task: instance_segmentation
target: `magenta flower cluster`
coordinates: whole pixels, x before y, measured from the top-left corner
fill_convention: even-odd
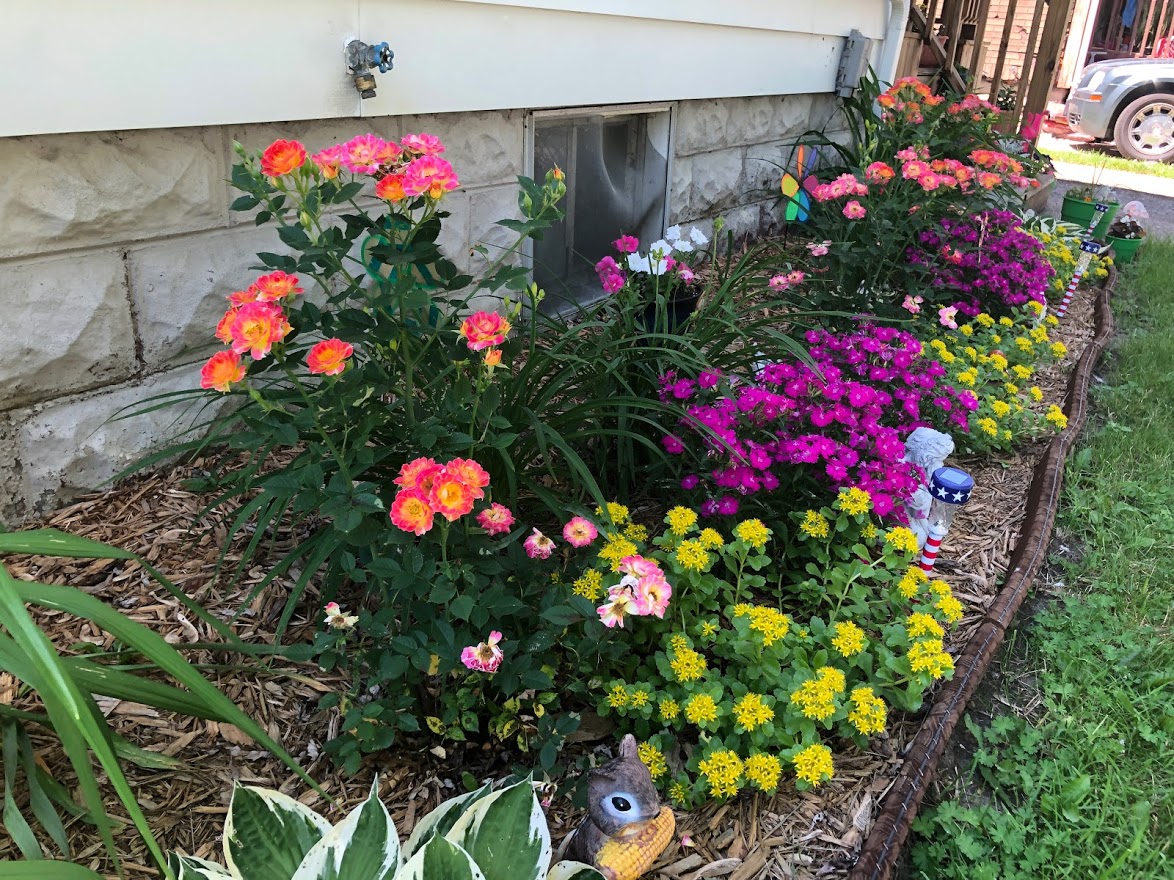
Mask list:
[[[1019,228],[1019,219],[1011,212],[990,210],[962,218],[946,218],[934,229],[922,232],[919,237],[920,248],[910,248],[906,255],[910,262],[927,267],[932,286],[946,293],[956,293],[960,310],[968,314],[1023,305],[1030,299],[1045,304],[1047,288],[1055,272],[1043,254],[1044,244]]]
[[[910,498],[924,477],[915,465],[902,461],[905,437],[913,428],[930,423],[926,407],[937,408],[949,423],[966,431],[969,413],[979,406],[974,393],[941,383],[947,373],[940,363],[922,355],[922,344],[911,334],[892,328],[864,324],[849,332],[809,331],[805,337],[818,370],[798,360],[767,365],[753,383],[725,381],[715,373],[704,373],[694,381],[670,373],[661,378],[661,398],[678,401],[686,408],[684,438],[668,434],[662,442],[669,453],[683,453],[686,441],[701,443],[714,467],[706,474],[689,474],[682,482],[683,488],[703,491],[709,496],[699,507],[704,515],[737,513],[740,498],[779,488],[779,467],[798,466],[832,490],[853,486],[869,491],[877,514],[903,519],[902,502]]]

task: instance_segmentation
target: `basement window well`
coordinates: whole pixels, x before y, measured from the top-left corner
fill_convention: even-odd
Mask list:
[[[547,292],[543,310],[564,315],[605,298],[593,266],[606,255],[616,256],[611,243],[622,234],[636,235],[644,245],[661,237],[667,221],[671,112],[669,106],[641,109],[544,111],[532,114],[532,175],[539,179],[556,164],[567,174],[566,218],[532,244],[534,281]]]

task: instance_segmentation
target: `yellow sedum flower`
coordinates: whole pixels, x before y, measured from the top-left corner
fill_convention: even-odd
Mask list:
[[[1015,365],[1012,370],[1016,378],[1020,380],[1025,380],[1031,377],[1033,373],[1032,368],[1024,365]]]
[[[675,651],[669,665],[678,681],[686,683],[701,679],[707,671],[707,662],[704,656],[690,648],[686,647]]]
[[[976,425],[980,430],[989,435],[997,438],[999,431],[997,423],[993,418],[985,417],[977,420]]]
[[[853,622],[846,621],[835,624],[833,628],[834,636],[831,643],[843,657],[848,658],[860,653],[865,649],[866,644],[864,631]]]
[[[908,635],[912,639],[927,635],[940,638],[944,635],[944,630],[934,617],[929,614],[918,612],[907,617],[906,624]]]
[[[642,708],[649,705],[649,692],[638,689],[631,693],[629,698],[630,704],[633,708]]]
[[[954,624],[961,620],[964,614],[964,609],[962,604],[957,598],[951,595],[941,597],[934,607],[943,614],[948,623]]]
[[[861,533],[861,536],[865,539],[872,540],[878,537],[879,532],[875,525],[871,523],[866,524]]]
[[[1019,393],[1019,388],[1017,385],[1007,382],[1009,383],[1005,383],[1004,387],[1008,394],[1015,395]]]
[[[736,538],[753,547],[760,550],[764,548],[771,535],[771,530],[764,525],[760,519],[750,519],[743,521],[736,526],[733,531]]]
[[[1032,386],[1029,390],[1029,394],[1034,402],[1041,402],[1043,399],[1043,391],[1037,386]]]
[[[826,684],[818,679],[805,680],[790,696],[790,703],[798,707],[802,714],[806,717],[814,720],[823,721],[835,714],[834,693]]]
[[[786,636],[790,627],[790,621],[788,617],[777,609],[765,606],[750,606],[745,614],[738,614],[735,608],[735,616],[750,616],[749,629],[761,633],[765,647],[769,647]]]
[[[815,538],[826,538],[829,533],[829,522],[819,512],[812,510],[807,510],[804,515],[804,519],[799,526],[800,530],[809,536]]]
[[[658,747],[651,743],[644,742],[638,745],[638,756],[648,769],[654,781],[667,772],[667,764],[664,755]]]
[[[909,528],[902,526],[898,526],[889,530],[886,534],[885,539],[886,543],[898,551],[912,554],[918,551],[918,541],[916,536]]]
[[[603,576],[597,569],[587,569],[582,575],[573,582],[573,590],[574,594],[592,601],[596,600],[602,593]]]
[[[846,684],[846,677],[842,671],[833,667],[825,666],[818,669],[816,673],[818,681],[830,689],[834,694],[838,694],[844,691]]]
[[[626,526],[623,533],[624,537],[634,542],[647,542],[649,534],[646,526],[638,524],[632,523]]]
[[[625,687],[621,684],[613,685],[608,695],[608,703],[611,708],[625,708],[629,703],[629,696]]]
[[[700,635],[707,638],[714,636],[718,631],[719,627],[717,623],[712,621],[704,621],[700,627]]]
[[[697,539],[707,550],[711,550],[720,548],[724,546],[725,541],[721,534],[712,528],[707,528],[702,530]]]
[[[834,774],[834,768],[831,751],[825,745],[818,744],[809,746],[796,754],[792,759],[798,778],[814,787],[832,778]]]
[[[718,706],[709,694],[695,694],[685,703],[684,712],[686,720],[693,724],[709,723],[715,721],[718,715]]]
[[[772,791],[777,787],[782,770],[781,764],[777,757],[762,753],[751,754],[743,763],[743,772],[746,779],[758,789],[768,792]]]
[[[968,337],[972,336],[974,331],[972,326],[969,324],[963,324],[958,327],[958,331],[964,336]]]
[[[977,315],[974,320],[981,326],[988,329],[994,325],[995,321],[993,317],[987,313],[983,312]]]
[[[1067,427],[1068,419],[1058,405],[1053,404],[1048,407],[1045,417],[1046,420],[1057,428],[1061,430]]]
[[[1051,345],[1050,350],[1051,354],[1057,359],[1062,359],[1067,354],[1068,348],[1061,342],[1056,342]]]
[[[761,695],[749,692],[733,705],[733,714],[738,723],[748,731],[753,730],[773,720],[775,711],[767,705]]]
[[[669,797],[675,804],[682,805],[687,802],[688,794],[686,786],[682,782],[678,781],[672,783],[668,790]]]
[[[607,515],[615,526],[620,526],[629,521],[630,516],[630,512],[627,506],[614,502],[607,502],[606,509],[597,507],[594,513],[598,516],[602,516]]]
[[[1034,343],[1041,344],[1048,342],[1049,339],[1046,327],[1038,326],[1031,329],[1029,333],[1030,340]]]
[[[1014,327],[1014,322],[1008,317],[1005,316],[1000,318],[998,322],[1000,326],[1007,327]]]
[[[852,706],[848,716],[849,722],[856,728],[859,733],[866,735],[878,734],[884,731],[887,721],[887,710],[884,701],[876,695],[871,687],[857,687],[850,693],[849,700]]]
[[[658,706],[659,713],[662,720],[667,723],[671,723],[677,719],[680,713],[680,708],[678,703],[674,699],[668,698],[664,698],[659,701]]]
[[[916,642],[910,649],[908,655],[911,671],[915,673],[926,672],[930,674],[932,678],[939,679],[955,668],[952,657],[944,651],[941,639],[927,639]]]
[[[977,372],[972,368],[963,371],[957,374],[956,378],[958,382],[969,387],[973,387],[977,379]]]
[[[678,547],[675,554],[675,560],[683,569],[700,572],[705,569],[711,562],[711,558],[699,540],[684,540]]]
[[[736,753],[730,750],[719,750],[712,753],[697,766],[709,784],[711,795],[716,798],[731,797],[737,794],[739,787],[739,780],[743,772],[743,763]]]
[[[1000,353],[995,353],[990,356],[989,361],[994,368],[1000,372],[1005,372],[1008,367],[1008,362],[1005,356]]]
[[[841,489],[837,497],[837,502],[839,509],[848,514],[854,516],[864,514],[871,510],[872,502],[871,496],[868,491],[855,487]]]
[[[1054,327],[1059,325],[1059,321],[1056,317],[1052,315],[1048,315],[1045,319],[1045,323],[1050,326]],[[1107,271],[1105,274],[1107,275]]]
[[[992,410],[998,418],[1004,418],[1010,414],[1011,408],[1009,404],[1001,400],[994,400],[991,405]]]
[[[682,506],[676,506],[668,511],[665,520],[671,532],[678,536],[684,536],[695,530],[698,520],[697,512]]]
[[[689,644],[685,635],[678,633],[671,636],[669,640],[670,649],[675,652],[680,652],[689,649]]]

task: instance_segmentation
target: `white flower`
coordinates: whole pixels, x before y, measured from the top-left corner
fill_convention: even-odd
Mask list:
[[[681,239],[681,233],[679,225],[675,225],[668,228],[665,232],[665,239],[670,242],[674,243]]]
[[[627,264],[630,271],[635,272],[649,273],[650,269],[649,258],[638,253],[630,253],[627,258]]]
[[[696,245],[701,246],[708,244],[709,240],[698,228],[692,227],[690,231],[689,237]]]
[[[667,241],[662,239],[652,243],[649,247],[649,256],[661,259],[670,255],[674,246]]]
[[[681,239],[672,242],[672,246],[675,251],[683,253],[693,252],[694,248],[688,241]]]

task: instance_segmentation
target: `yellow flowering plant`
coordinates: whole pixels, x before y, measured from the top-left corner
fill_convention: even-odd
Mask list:
[[[916,710],[932,682],[952,675],[953,662],[941,643],[947,626],[962,617],[962,607],[944,582],[931,580],[912,563],[917,553],[916,537],[905,527],[879,528],[872,513],[870,496],[861,489],[843,489],[830,506],[796,515],[800,524],[785,555],[772,541],[771,531],[754,519],[735,525],[722,547],[713,549],[705,573],[717,582],[709,598],[690,600],[696,582],[683,577],[682,608],[672,607],[663,621],[641,622],[641,638],[656,632],[656,644],[647,652],[634,651],[599,683],[599,711],[642,740],[641,756],[670,800],[686,808],[710,798],[726,799],[747,788],[771,792],[787,778],[801,789],[820,785],[834,775],[833,745],[847,739],[862,745],[885,730],[890,705]],[[676,508],[666,518],[667,531],[652,541],[668,569],[683,543],[696,539],[696,523]],[[783,585],[795,580],[801,584],[789,597]],[[795,559],[804,561],[802,572],[787,571]],[[801,619],[799,609],[816,610],[816,615]],[[685,576],[691,569],[678,565],[673,574]]]
[[[1080,255],[1080,244],[1085,231],[1077,224],[1042,218],[1038,222],[1025,224],[1025,231],[1037,238],[1044,246],[1043,255],[1055,271],[1047,293],[1050,302],[1059,302],[1073,277]],[[1096,282],[1106,277],[1113,262],[1110,256],[1092,255],[1084,276],[1085,281]]]
[[[969,390],[974,394],[978,406],[967,414],[968,433],[953,432],[957,445],[966,452],[1010,451],[1019,443],[1061,426],[1047,418],[1041,406],[1044,395],[1036,383],[1036,373],[1040,363],[1065,360],[1068,353],[1064,344],[1051,338],[1048,330],[1056,325],[1056,318],[1043,315],[1043,308],[1034,301],[997,319],[984,311],[952,328],[936,322],[923,328],[934,334],[927,344],[928,353],[941,364],[946,373],[945,383]]]

